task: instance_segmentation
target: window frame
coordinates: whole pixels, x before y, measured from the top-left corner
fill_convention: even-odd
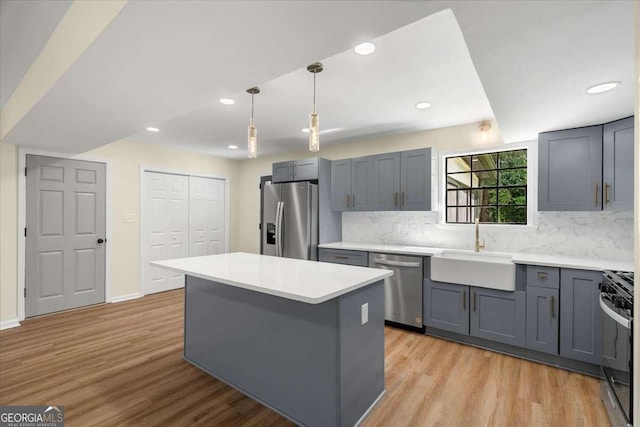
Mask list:
[[[482,226],[501,227],[506,227],[510,230],[535,227],[537,222],[534,215],[537,208],[537,187],[533,184],[537,183],[537,141],[528,141],[517,143],[511,143],[499,146],[472,148],[462,150],[439,152],[439,168],[436,179],[439,183],[439,191],[438,204],[441,208],[438,216],[440,225],[447,227],[474,227],[474,221],[462,222],[447,222],[447,199],[448,189],[447,159],[452,158],[515,151],[526,150],[527,156],[527,162],[526,167],[504,168],[505,169],[525,169],[527,174],[526,185],[500,186],[498,180],[495,186],[475,188],[475,190],[483,189],[500,191],[499,189],[516,187],[525,189],[525,195],[526,205],[516,205],[525,207],[526,213],[526,222],[517,223],[483,222]],[[474,205],[459,205],[455,206],[469,207],[469,216]],[[497,164],[495,169],[490,169],[498,174],[500,169]],[[499,206],[498,199],[495,204],[488,206],[492,207]],[[514,205],[502,205],[506,206],[516,206]],[[495,197],[498,198],[498,192]]]

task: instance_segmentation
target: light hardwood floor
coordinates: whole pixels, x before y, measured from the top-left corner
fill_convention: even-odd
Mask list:
[[[0,404],[64,404],[67,426],[115,425],[128,426],[258,426],[292,425],[288,421],[268,409],[190,365],[182,360],[183,291],[171,291],[123,303],[102,305],[28,320],[21,327],[0,332]],[[609,426],[600,398],[598,381],[593,378],[483,350],[392,328],[385,328],[386,361],[386,396],[365,422],[364,426]]]

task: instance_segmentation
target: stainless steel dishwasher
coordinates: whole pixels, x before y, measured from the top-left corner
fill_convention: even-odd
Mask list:
[[[378,253],[369,253],[369,267],[391,270],[395,274],[385,279],[385,320],[394,322],[413,327],[423,328],[423,258],[419,257]]]

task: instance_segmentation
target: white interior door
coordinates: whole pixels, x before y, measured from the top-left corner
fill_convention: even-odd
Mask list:
[[[141,221],[145,226],[144,232],[145,236],[144,283],[144,293],[149,294],[184,287],[184,275],[151,266],[150,261],[179,258],[189,256],[189,213],[188,177],[183,175],[176,175],[152,172],[144,172],[145,197],[144,217]]]
[[[197,256],[221,254],[225,252],[225,181],[220,179],[189,176],[189,256]]]

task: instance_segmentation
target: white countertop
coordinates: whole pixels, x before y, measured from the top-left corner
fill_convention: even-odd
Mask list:
[[[386,270],[284,258],[244,253],[224,254],[150,262],[154,266],[241,288],[311,304],[318,304],[348,293],[393,275],[391,271]]]
[[[395,253],[400,254],[414,255],[429,256],[439,254],[443,252],[443,248],[435,248],[414,246],[392,245],[369,243],[358,243],[336,242],[337,243],[319,244],[320,248],[334,249],[355,250],[373,252]]]
[[[589,270],[603,270],[634,271],[633,260],[622,260],[554,255],[537,254],[529,253],[511,253],[512,263]],[[320,248],[334,249],[355,250],[373,252],[395,253],[400,254],[430,256],[439,254],[445,252],[468,253],[473,254],[474,252],[470,250],[465,250],[441,248],[379,244],[375,243],[359,243],[337,242],[336,243],[320,244]]]

